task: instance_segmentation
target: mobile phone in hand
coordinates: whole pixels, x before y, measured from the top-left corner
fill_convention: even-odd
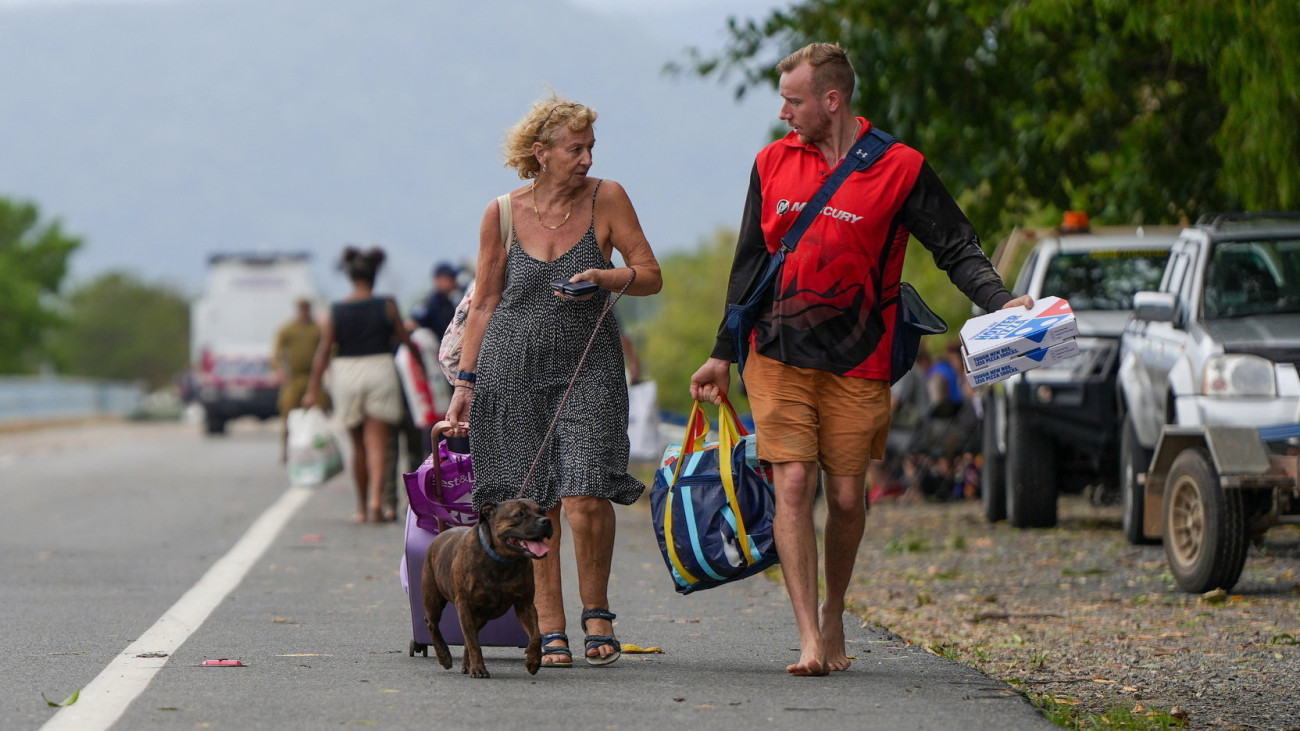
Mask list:
[[[573,282],[566,280],[557,280],[550,283],[552,288],[570,297],[581,297],[596,293],[600,288],[598,284],[592,282],[584,281]]]

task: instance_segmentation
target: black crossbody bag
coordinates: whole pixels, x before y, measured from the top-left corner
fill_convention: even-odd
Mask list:
[[[768,264],[748,298],[740,304],[727,306],[726,327],[732,336],[736,351],[738,368],[743,372],[749,349],[749,337],[772,289],[773,283],[788,253],[793,251],[808,228],[850,173],[868,170],[898,139],[874,127],[857,140],[844,161],[824,183],[800,214],[791,228],[781,239],[781,246],[770,258]],[[946,323],[926,305],[910,284],[900,283],[894,333],[894,345],[891,366],[891,385],[913,367],[922,335],[947,332]]]

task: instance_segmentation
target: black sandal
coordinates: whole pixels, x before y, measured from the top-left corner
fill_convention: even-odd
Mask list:
[[[572,649],[568,646],[569,640],[565,632],[554,632],[541,635],[541,651],[543,656],[562,655],[569,657],[567,661],[559,661],[548,663],[542,663],[542,667],[565,668],[572,668]],[[549,643],[559,640],[564,642],[565,646],[549,646]]]
[[[598,635],[586,634],[584,640],[585,650],[589,651],[604,646],[614,647],[615,652],[605,657],[586,655],[586,659],[589,664],[596,666],[609,665],[621,657],[621,643],[612,635]],[[617,618],[615,614],[606,609],[595,608],[584,610],[581,615],[581,624],[583,631],[587,632],[587,619],[600,619],[612,622]]]

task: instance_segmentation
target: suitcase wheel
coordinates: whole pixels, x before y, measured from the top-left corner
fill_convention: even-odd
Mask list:
[[[413,658],[418,651],[423,657],[428,657],[428,645],[421,643],[419,643],[412,639],[409,644],[408,649],[408,655]]]

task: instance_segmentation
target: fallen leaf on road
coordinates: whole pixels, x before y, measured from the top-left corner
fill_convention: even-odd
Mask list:
[[[1216,605],[1224,603],[1228,596],[1226,591],[1220,588],[1202,594],[1199,600],[1199,603]]]
[[[42,697],[49,707],[56,707],[61,708],[70,706],[76,703],[79,698],[79,689],[71,694],[67,699],[60,703],[49,701],[42,692]]]
[[[622,643],[621,647],[624,653],[639,654],[664,654],[662,649],[656,646],[652,647],[643,647],[629,643]]]

